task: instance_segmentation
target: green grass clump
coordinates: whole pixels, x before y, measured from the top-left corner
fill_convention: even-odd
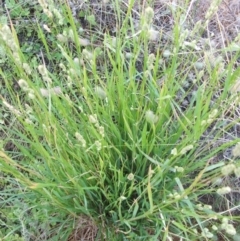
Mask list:
[[[235,122],[225,124],[223,116],[238,102],[237,96],[229,96],[229,90],[239,76],[239,69],[233,70],[234,58],[222,69],[222,62],[217,62],[213,65],[207,61],[201,65],[197,61],[203,53],[194,53],[190,50],[187,55],[182,54],[181,30],[177,24],[173,30],[174,41],[166,48],[154,52],[150,51],[149,29],[152,23],[153,15],[150,6],[140,17],[141,32],[135,32],[132,16],[133,0],[125,13],[126,20],[121,23],[121,27],[114,37],[109,34],[93,35],[88,39],[78,32],[78,25],[75,21],[68,6],[64,5],[59,13],[65,21],[49,18],[48,29],[37,23],[38,40],[44,47],[40,58],[30,59],[27,53],[23,53],[13,26],[1,25],[1,40],[8,58],[6,64],[14,71],[10,73],[1,68],[0,73],[7,91],[2,94],[2,107],[6,113],[5,119],[10,123],[3,127],[3,146],[10,141],[15,145],[11,152],[2,149],[0,153],[0,164],[1,172],[8,175],[15,182],[4,186],[12,187],[16,194],[13,202],[8,193],[9,203],[21,209],[15,198],[27,204],[23,209],[43,221],[51,223],[47,228],[48,232],[41,240],[66,240],[75,222],[75,235],[78,231],[79,238],[85,235],[83,219],[94,231],[98,240],[168,240],[172,238],[188,240],[217,240],[220,236],[227,240],[236,234],[238,217],[214,207],[214,200],[224,201],[231,190],[219,184],[223,177],[232,174],[234,170],[224,175],[225,161],[214,161],[224,150],[237,144],[238,138],[223,143],[219,141],[223,134],[231,129]],[[28,235],[33,228],[22,224],[32,220],[22,216],[20,220],[23,240],[34,240],[34,236]],[[237,153],[230,165],[238,170]],[[38,220],[35,224],[39,234],[44,229]],[[116,16],[122,15],[120,6],[116,3]],[[11,78],[16,78],[19,88],[15,90]],[[94,44],[95,38],[101,38],[101,44]],[[190,81],[188,76],[194,72],[195,78]],[[190,98],[188,104],[184,105],[185,98]],[[8,237],[9,228],[2,236]],[[141,62],[140,70],[135,66]],[[45,9],[46,16],[51,14]]]

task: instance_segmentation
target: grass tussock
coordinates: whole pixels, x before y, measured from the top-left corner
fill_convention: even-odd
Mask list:
[[[20,240],[64,240],[68,241],[91,240],[239,240],[239,195],[238,184],[240,175],[239,152],[239,63],[239,35],[222,48],[214,47],[210,37],[204,37],[209,22],[217,9],[217,1],[214,9],[208,11],[203,24],[193,24],[189,14],[196,6],[187,1],[181,5],[152,1],[140,3],[133,1],[103,1],[97,4],[93,1],[86,1],[77,8],[72,1],[63,2],[43,1],[33,4],[29,3],[15,4],[12,10],[9,1],[0,25],[1,56],[0,69],[2,116],[1,114],[0,186],[1,190],[0,237],[7,241]],[[165,30],[159,23],[159,19],[166,21]],[[16,20],[16,10],[20,18]]]

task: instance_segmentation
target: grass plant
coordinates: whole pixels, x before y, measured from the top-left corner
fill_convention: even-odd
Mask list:
[[[120,24],[116,34],[93,32],[87,37],[79,29],[79,24],[74,18],[67,2],[59,7],[39,1],[45,17],[36,21],[35,30],[38,37],[36,42],[41,44],[41,54],[32,58],[32,54],[27,53],[11,19],[0,27],[1,44],[6,60],[0,69],[1,83],[6,91],[1,93],[1,107],[3,111],[1,132],[3,137],[0,155],[0,168],[3,182],[0,203],[2,207],[1,236],[2,240],[161,240],[239,240],[239,200],[229,203],[228,197],[234,194],[234,187],[227,185],[230,178],[237,180],[240,168],[238,158],[239,138],[235,137],[222,141],[224,135],[237,125],[237,117],[230,122],[226,118],[234,114],[239,104],[239,95],[230,91],[239,79],[240,68],[234,66],[239,55],[239,49],[233,51],[234,56],[227,62],[215,58],[213,63],[205,51],[183,47],[187,38],[184,27],[180,23],[185,10],[173,12],[176,24],[171,32],[173,40],[169,45],[154,51],[150,49],[154,33],[152,29],[154,14],[151,2],[139,12],[139,30],[137,31],[133,17],[135,1],[129,1],[124,12],[118,1],[111,4]],[[232,159],[227,160],[219,158],[225,150],[234,148]],[[88,22],[91,26],[96,24],[89,12]],[[215,200],[219,203],[228,203],[219,210]],[[224,49],[218,52],[223,57],[228,53]],[[8,151],[6,145],[11,142],[14,146]],[[9,212],[10,220],[4,219]],[[155,32],[160,39],[162,34]],[[120,20],[124,14],[125,20]]]

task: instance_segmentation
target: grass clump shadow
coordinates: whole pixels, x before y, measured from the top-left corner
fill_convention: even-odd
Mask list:
[[[181,53],[181,30],[177,24],[173,29],[174,41],[170,50],[151,52],[149,48],[149,41],[153,41],[153,28],[149,33],[154,15],[153,8],[147,7],[140,15],[140,31],[136,33],[131,16],[135,1],[131,1],[125,14],[131,20],[122,22],[120,31],[114,36],[104,33],[101,46],[79,36],[76,23],[67,4],[63,9],[62,15],[66,18],[71,28],[55,35],[55,46],[62,62],[58,65],[54,63],[47,43],[49,39],[38,24],[39,37],[45,48],[42,54],[42,60],[28,63],[27,58],[22,52],[13,26],[1,25],[1,40],[9,57],[8,63],[16,68],[14,75],[18,80],[19,92],[15,90],[2,68],[0,73],[8,93],[8,97],[1,96],[2,106],[8,112],[13,124],[4,128],[5,133],[11,138],[15,146],[15,153],[1,150],[0,155],[1,171],[13,177],[22,188],[26,188],[33,199],[32,205],[48,210],[49,216],[54,217],[59,213],[66,215],[66,219],[71,221],[68,227],[59,221],[57,231],[64,230],[64,234],[54,237],[55,233],[44,236],[45,240],[203,240],[233,237],[238,235],[234,223],[238,218],[227,213],[214,210],[204,197],[210,195],[223,198],[232,191],[230,187],[220,185],[224,177],[231,175],[239,176],[236,148],[234,159],[230,164],[216,159],[224,150],[235,145],[238,149],[238,138],[224,143],[219,141],[223,133],[233,126],[234,122],[224,126],[222,115],[239,102],[237,95],[229,97],[229,89],[235,82],[239,73],[239,69],[234,70],[234,75],[230,70],[235,62],[233,58],[223,72],[219,72],[219,64],[213,65],[206,61],[201,68],[193,63],[199,57],[191,52],[183,57]],[[63,27],[58,27],[52,22],[54,33],[61,32]],[[189,81],[190,71],[195,71],[196,79]],[[50,8],[45,8],[45,13],[51,19]],[[206,133],[214,137],[210,139],[202,138]],[[117,7],[116,16],[122,14]],[[219,122],[222,128],[214,128]],[[189,104],[183,105],[187,98]],[[135,68],[140,62],[141,68]],[[225,78],[224,84],[221,78]]]

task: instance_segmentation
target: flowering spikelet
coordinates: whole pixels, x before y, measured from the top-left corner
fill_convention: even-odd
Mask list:
[[[214,13],[218,10],[218,5],[219,7],[220,0],[213,0],[211,3],[211,4],[208,9],[205,15],[205,19],[209,20]]]
[[[44,1],[46,0],[38,0],[39,3],[42,8],[47,8],[48,6],[48,4]]]
[[[56,87],[48,89],[40,88],[40,92],[43,97],[48,97],[52,94],[53,95],[61,95],[62,93],[61,87],[57,86]]]
[[[44,82],[49,83],[47,84],[52,84],[52,81],[50,77],[46,76],[42,76]]]
[[[48,6],[48,5],[45,0],[38,0],[38,1],[40,5],[43,9],[43,12],[50,18],[54,17],[53,16],[53,14],[49,11]]]
[[[3,103],[2,101],[3,105],[4,105],[14,114],[17,116],[20,116],[21,114],[21,112],[14,108],[14,107],[4,100],[3,99]]]
[[[98,152],[99,151],[102,149],[102,145],[100,141],[95,141],[95,143],[94,143]]]
[[[20,59],[19,55],[17,51],[18,51],[18,45],[11,30],[8,25],[4,25],[1,27],[0,25],[0,37],[12,51],[15,59],[15,57],[16,57],[15,61],[20,63],[22,61],[19,61]]]
[[[144,19],[148,24],[152,23],[154,15],[154,11],[153,8],[149,7],[148,6],[145,10],[145,14],[144,15],[145,19]]]
[[[60,63],[59,66],[62,70],[64,72],[66,72],[66,68],[64,64],[62,63]]]
[[[175,166],[174,169],[175,167],[175,171],[180,173],[184,172],[184,168],[183,167]]]
[[[224,217],[222,220],[221,229],[225,230],[228,234],[233,236],[236,235],[236,230],[233,225],[228,223],[228,218]]]
[[[226,234],[227,232],[228,234],[233,236],[236,235],[236,230],[233,225],[234,224],[227,224],[225,227]]]
[[[34,91],[30,89],[28,95],[29,99],[34,99],[35,97]]]
[[[80,133],[76,132],[75,135],[76,139],[81,143],[83,148],[87,147],[86,146],[86,142],[82,135]]]
[[[154,67],[155,55],[152,53],[148,56],[147,65],[148,70],[152,70]]]
[[[22,79],[21,78],[18,82],[19,85],[23,91],[28,91],[29,89],[28,83],[24,80]]]
[[[98,123],[97,116],[96,114],[92,115],[89,115],[89,119],[90,123],[94,124]]]
[[[233,147],[232,154],[235,158],[236,157],[240,156],[240,141],[239,144],[238,142],[234,148]]]
[[[174,156],[178,155],[177,154],[177,149],[175,148],[171,150],[171,154]]]
[[[3,25],[0,30],[0,36],[3,40],[4,41],[10,41],[8,40],[12,39],[12,33],[8,25]]]
[[[53,16],[52,12],[45,8],[44,10],[43,8],[43,12],[50,18],[54,17]]]
[[[47,26],[49,25],[44,24],[43,27],[47,32],[51,33],[51,29]]]
[[[74,35],[74,31],[71,29],[67,30],[69,31],[63,33],[63,34],[68,36],[70,40],[74,42],[75,38]]]
[[[153,113],[153,111],[149,110],[147,112],[146,110],[145,118],[146,116],[146,121],[150,123],[151,124],[155,124],[158,120],[159,119],[158,116]]]
[[[237,178],[240,178],[240,167],[238,167],[234,169],[234,173]]]
[[[180,154],[184,155],[185,154],[192,149],[193,149],[193,145],[189,145],[185,147],[181,150]]]
[[[98,129],[99,132],[102,137],[106,136],[105,135],[104,128],[103,126],[99,126]]]
[[[220,188],[217,190],[217,192],[220,196],[221,195],[227,194],[231,192],[231,188],[228,186]]]
[[[131,181],[134,180],[134,175],[135,174],[131,173],[127,176],[127,179]]]
[[[221,169],[222,174],[225,176],[227,176],[232,173],[235,169],[236,168],[234,164],[230,164],[223,166]]]
[[[48,74],[47,67],[46,69],[45,65],[39,65],[38,68],[39,73],[43,76],[47,76]]]
[[[54,14],[58,20],[59,25],[63,25],[64,21],[64,18],[59,11],[55,8],[52,10]]]
[[[209,114],[209,118],[212,119],[215,117],[216,117],[216,116],[218,112],[218,111],[219,110],[215,109]]]
[[[23,63],[22,66],[27,75],[31,75],[32,70],[31,69],[29,65],[27,63]]]
[[[208,238],[213,238],[214,236],[209,230],[208,228],[204,228],[201,234],[202,234],[203,237]]]

